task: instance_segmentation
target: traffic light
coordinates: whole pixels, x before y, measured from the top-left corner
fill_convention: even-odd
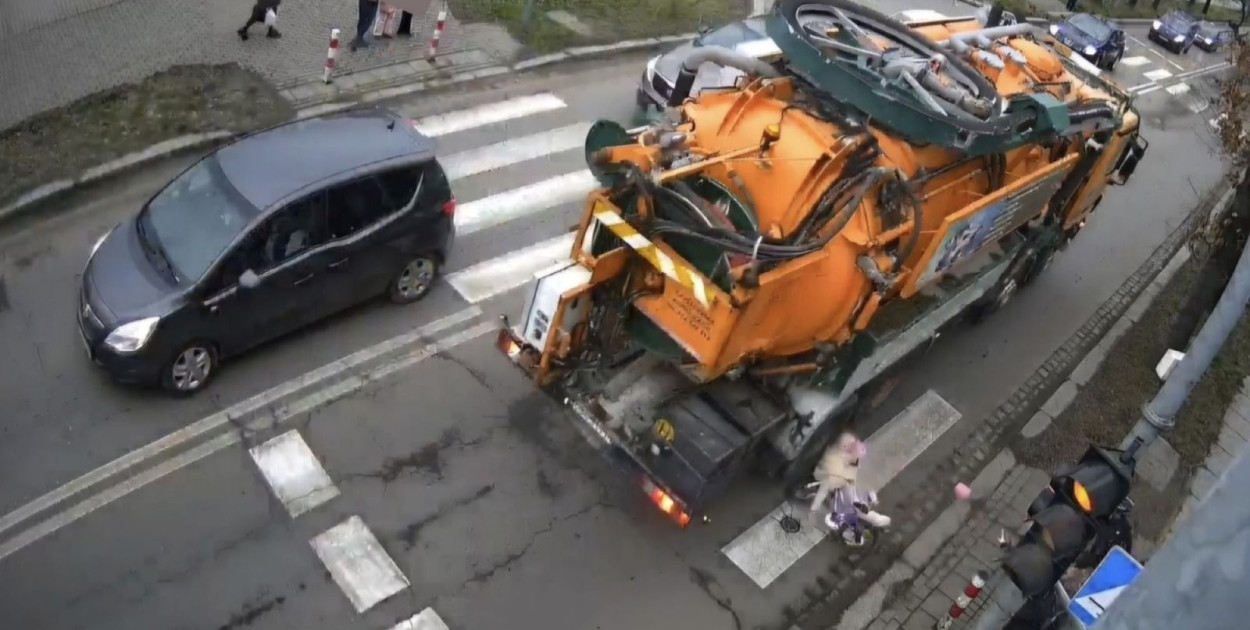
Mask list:
[[[1133,476],[1133,462],[1121,462],[1114,451],[1095,446],[1090,448],[1076,465],[1056,474],[1028,508],[1028,515],[1032,523],[1021,541],[1004,556],[1003,569],[1026,597],[1034,598],[1046,594],[1086,548],[1105,530],[1099,521],[1105,521],[1128,496]]]

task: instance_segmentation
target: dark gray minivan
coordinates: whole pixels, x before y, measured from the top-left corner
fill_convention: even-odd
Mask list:
[[[384,294],[397,303],[413,302],[427,294],[454,240],[455,198],[435,154],[435,142],[417,131],[413,121],[381,108],[363,108],[284,124],[240,138],[195,163],[152,197],[135,216],[116,226],[93,246],[83,277],[77,319],[88,357],[120,381],[160,385],[177,394],[191,394],[204,388],[217,371],[219,361],[371,298]]]

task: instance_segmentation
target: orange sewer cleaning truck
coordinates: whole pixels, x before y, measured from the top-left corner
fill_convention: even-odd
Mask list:
[[[746,470],[768,472],[794,490],[809,479],[816,459],[884,374],[956,319],[984,317],[1034,280],[1085,224],[1110,185],[1125,184],[1147,149],[1130,96],[1072,51],[1028,23],[1001,24],[1001,12],[906,25],[847,0],[779,0],[765,22],[778,54],[758,59],[715,47],[694,47],[684,59],[666,110],[643,128],[629,129],[608,120],[594,124],[586,141],[587,163],[602,186],[590,194],[568,260],[535,275],[520,319],[504,322],[499,348],[565,406],[586,437],[624,465],[655,504],[683,527]],[[706,63],[739,74],[734,87],[689,94],[696,75]]]

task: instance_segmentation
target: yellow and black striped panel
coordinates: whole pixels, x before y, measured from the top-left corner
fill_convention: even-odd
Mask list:
[[[715,294],[709,292],[703,277],[695,270],[679,265],[668,255],[631,226],[607,203],[601,201],[596,203],[593,212],[594,218],[607,228],[667,277],[692,291],[696,298],[705,308],[710,306],[715,298]]]

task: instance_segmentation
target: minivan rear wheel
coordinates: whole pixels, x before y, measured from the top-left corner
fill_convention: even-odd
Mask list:
[[[162,369],[161,384],[164,389],[176,395],[187,396],[194,394],[204,389],[216,374],[218,365],[216,351],[212,344],[204,341],[193,341],[182,347]]]
[[[427,295],[438,275],[439,269],[439,261],[432,255],[419,255],[411,260],[403,267],[390,284],[388,291],[390,300],[397,304],[406,304],[416,302]]]

